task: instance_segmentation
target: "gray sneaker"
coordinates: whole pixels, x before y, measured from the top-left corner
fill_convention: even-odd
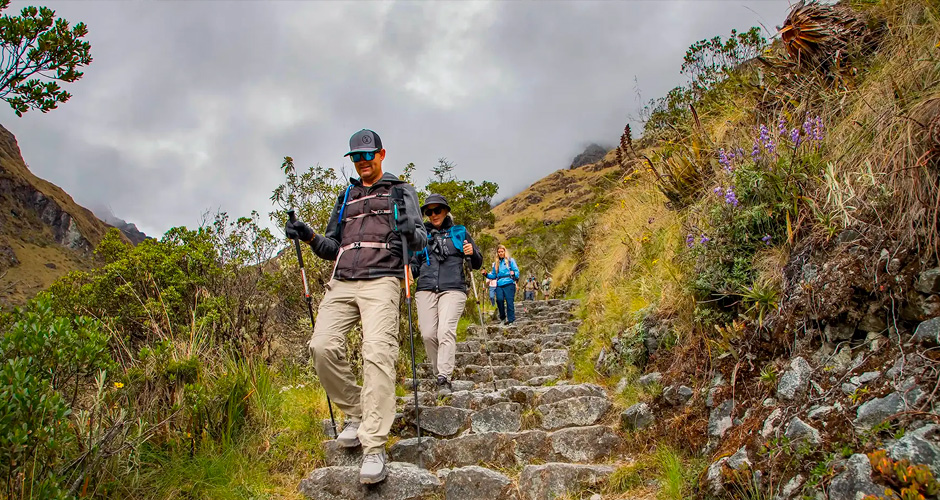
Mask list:
[[[437,376],[437,397],[444,397],[450,395],[452,392],[452,385],[448,379],[442,375]]]
[[[360,472],[360,482],[363,484],[373,484],[378,483],[386,479],[387,475],[386,458],[384,450],[364,455],[362,461]]]
[[[349,448],[360,446],[360,441],[357,435],[357,432],[361,422],[357,420],[347,420],[344,424],[343,429],[335,440],[340,447]]]

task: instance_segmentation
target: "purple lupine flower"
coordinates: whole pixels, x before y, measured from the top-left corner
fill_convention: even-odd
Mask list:
[[[756,139],[752,150],[751,156],[754,161],[757,161],[760,155],[760,149],[759,144],[757,140]]]
[[[810,138],[814,137],[813,133],[814,119],[808,118],[804,123],[802,127],[803,131],[803,135]]]
[[[778,122],[778,135],[783,136],[785,136],[787,132],[785,118],[781,115]]]
[[[705,244],[710,241],[710,237],[709,239],[705,234],[702,234],[700,240],[699,244]]]
[[[718,194],[722,194],[723,189],[719,186],[713,189],[713,192]]]
[[[817,115],[815,119],[813,134],[813,138],[820,143],[823,139],[823,121],[821,117]]]
[[[771,243],[771,237],[769,234],[765,234],[765,236],[760,239],[765,243],[765,245],[769,246]]]
[[[687,247],[691,248],[694,244],[694,237],[692,233],[688,233],[686,240]]]
[[[790,133],[790,139],[794,146],[795,147],[799,146],[800,142],[800,133],[799,129],[795,128],[793,128]]]
[[[719,162],[728,173],[731,173],[732,169],[731,162],[731,158],[733,158],[733,152],[730,158],[722,147],[719,151]]]
[[[766,126],[762,123],[760,126],[760,140],[763,146],[771,155],[775,155],[775,145]]]
[[[734,207],[738,207],[739,202],[733,190],[733,186],[729,186],[729,187],[725,189],[724,194],[725,202],[733,206]]]

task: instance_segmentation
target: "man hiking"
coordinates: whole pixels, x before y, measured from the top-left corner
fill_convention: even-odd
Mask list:
[[[483,274],[489,279],[497,279],[496,299],[499,312],[499,319],[507,324],[511,324],[515,321],[514,304],[514,297],[516,290],[516,282],[519,278],[519,269],[514,259],[509,257],[505,246],[501,244],[497,247],[497,260],[492,266],[491,271],[483,270]]]
[[[348,154],[359,176],[337,197],[325,234],[317,234],[301,221],[287,222],[285,235],[308,242],[316,255],[326,260],[336,260],[332,275],[318,309],[317,319],[309,345],[312,351],[316,372],[328,396],[346,416],[343,428],[335,440],[340,447],[364,447],[359,480],[365,485],[380,482],[387,477],[385,446],[395,415],[395,367],[398,356],[399,307],[407,255],[402,246],[403,235],[411,252],[425,248],[427,237],[420,215],[416,192],[413,186],[382,170],[386,153],[378,133],[364,129],[352,135]],[[361,319],[362,325],[363,384],[358,386],[347,358],[345,336]]]
[[[534,276],[530,276],[527,280],[524,286],[524,300],[528,301],[535,300],[536,291],[538,290],[538,283]]]
[[[431,193],[425,201],[421,211],[430,219],[424,224],[429,236],[426,250],[415,254],[412,260],[412,269],[417,283],[415,296],[420,330],[428,357],[437,380],[438,396],[446,396],[452,392],[451,379],[455,365],[457,325],[464,309],[467,298],[467,289],[463,263],[468,258],[472,269],[480,269],[483,262],[482,255],[464,226],[455,225],[450,214],[450,207],[443,196]]]

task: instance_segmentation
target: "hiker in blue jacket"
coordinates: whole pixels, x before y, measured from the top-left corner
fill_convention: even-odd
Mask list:
[[[497,261],[493,263],[489,271],[485,270],[482,273],[489,279],[497,279],[496,299],[499,312],[499,318],[507,324],[511,324],[515,321],[514,302],[514,297],[516,290],[516,283],[519,278],[519,269],[514,259],[509,257],[505,246],[501,244],[497,247]]]
[[[425,224],[428,236],[427,248],[415,254],[411,260],[412,274],[417,282],[415,297],[417,308],[419,327],[428,357],[437,380],[438,396],[448,396],[452,390],[451,380],[455,365],[457,325],[464,309],[467,298],[467,289],[464,265],[465,259],[473,269],[481,269],[484,258],[464,226],[455,225],[450,215],[450,207],[444,197],[438,194],[430,194],[421,208],[428,220]]]

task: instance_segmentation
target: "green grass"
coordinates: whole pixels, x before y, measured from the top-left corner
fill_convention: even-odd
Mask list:
[[[466,341],[467,337],[467,328],[475,323],[473,319],[463,315],[459,319],[456,331],[456,337],[458,342]]]

